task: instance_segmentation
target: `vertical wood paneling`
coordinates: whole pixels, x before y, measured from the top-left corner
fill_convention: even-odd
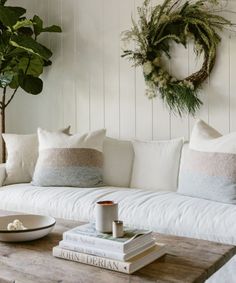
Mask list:
[[[39,126],[48,129],[55,129],[55,123],[54,125],[55,120],[54,118],[56,113],[55,111],[55,107],[51,107],[54,103],[54,94],[47,96],[51,92],[51,88],[53,85],[46,83],[49,77],[48,75],[51,74],[52,66],[44,69],[43,76],[42,74],[42,79],[45,83],[44,84],[43,92],[36,97],[32,97],[32,102],[33,106],[29,106],[28,109],[33,110],[35,115],[39,118],[42,112],[42,108],[46,113],[51,113],[52,119],[48,120],[48,115],[43,115],[43,116],[39,124],[34,123],[37,121],[32,120],[32,133],[35,127]],[[37,9],[34,5],[32,12],[38,15],[43,18],[44,26],[49,26],[49,0],[43,0],[38,4]],[[50,46],[50,35],[47,33],[43,33],[38,37],[38,41],[46,46]]]
[[[108,135],[115,137],[119,137],[120,133],[120,104],[119,106],[120,98],[120,86],[119,82],[120,74],[120,45],[119,10],[119,1],[113,0],[103,0],[104,2],[104,63],[104,83],[105,105],[105,126],[107,130]]]
[[[26,6],[29,15],[38,14],[43,18],[46,24],[62,24],[63,34],[51,34],[42,36],[41,40],[53,50],[52,67],[45,69],[43,94],[36,97],[19,92],[7,111],[7,126],[8,132],[26,133],[34,132],[38,126],[54,129],[71,124],[73,132],[77,131],[82,132],[107,127],[108,135],[128,139],[135,137],[143,139],[165,139],[183,136],[187,139],[196,118],[200,117],[222,132],[236,131],[236,82],[235,78],[236,70],[236,35],[231,33],[231,40],[226,32],[222,34],[223,39],[218,51],[217,63],[209,81],[205,83],[199,95],[204,105],[194,118],[186,115],[182,119],[170,113],[159,98],[148,100],[145,96],[145,84],[141,68],[132,68],[130,62],[120,57],[122,44],[120,40],[120,33],[124,30],[129,29],[131,24],[131,13],[137,17],[136,7],[142,4],[142,0],[67,0],[30,0],[9,0],[9,4]],[[182,48],[173,48],[172,59],[169,63],[171,72],[177,76],[182,77],[200,68],[202,62],[197,60],[190,43],[190,47],[187,51]],[[236,2],[229,1],[229,10],[236,10]],[[236,22],[236,14],[228,14],[227,17]],[[154,2],[160,4],[163,0],[159,0]]]
[[[236,131],[236,88],[236,63],[235,65],[236,59],[236,51],[235,53],[236,47],[236,42],[235,38],[232,37],[230,41],[230,77],[229,81],[230,85],[230,131]]]
[[[62,62],[63,66],[62,83],[63,98],[64,112],[64,126],[71,125],[71,130],[75,131],[76,126],[75,121],[76,117],[75,100],[75,69],[76,65],[75,58],[75,36],[74,38],[75,30],[75,12],[74,5],[77,0],[68,0],[66,1],[62,1],[62,27],[63,31],[62,38]]]
[[[159,139],[161,140],[166,139],[170,139],[171,137],[171,117],[169,109],[165,106],[162,100],[158,97],[154,103],[153,119],[154,135],[154,139]],[[156,112],[156,116],[155,114]]]
[[[132,68],[132,63],[120,57],[120,118],[120,137],[125,139],[130,138],[128,139],[135,137],[135,68]],[[129,29],[131,25],[131,14],[134,14],[134,1],[121,0],[119,1],[120,5],[119,7],[120,9],[120,33],[124,31]],[[125,49],[125,45],[122,41],[120,51],[122,55],[122,49]]]
[[[136,110],[136,138],[141,139],[152,139],[153,137],[153,124],[152,126],[153,121],[152,119],[153,113],[152,115],[153,111],[152,105],[153,101],[148,99],[145,95],[145,88],[146,88],[142,71],[141,67],[136,68],[136,106],[135,104]]]
[[[88,46],[89,54],[88,63],[90,70],[89,74],[90,74],[90,110],[91,130],[93,130],[104,127],[104,113],[103,80],[103,18],[103,1],[101,0],[93,1],[95,0],[88,0],[89,8],[89,18],[93,19],[87,29]]]
[[[236,34],[234,33],[230,33],[229,36],[228,54],[229,66],[229,75],[227,83],[228,83],[229,95],[229,101],[228,99],[229,107],[229,132],[233,132],[236,131],[236,79],[235,81],[236,73]],[[226,17],[234,23],[236,22],[236,15],[235,13],[231,13],[232,11],[236,12],[236,2],[234,1],[229,1],[227,4],[227,10],[230,12],[225,12],[224,16]]]
[[[229,116],[229,74],[229,46],[230,42],[227,34],[222,34],[222,41],[220,45],[218,50],[218,54],[215,68],[214,68],[210,78],[209,99],[209,121],[212,126],[216,128],[222,133],[229,133],[229,123],[230,125]]]
[[[62,38],[60,33],[52,33],[49,37],[49,47],[53,52],[52,60],[53,64],[48,70],[45,76],[46,78],[44,86],[44,92],[45,100],[47,101],[48,109],[47,111],[50,111],[51,115],[51,119],[47,122],[51,122],[50,129],[58,129],[65,125],[64,122],[64,105],[63,101],[64,101],[62,84],[64,80],[58,79],[63,77],[63,63],[62,42]],[[62,0],[55,0],[54,2],[48,0],[48,15],[50,15],[48,21],[48,25],[56,24],[61,26],[62,22],[62,9],[61,5]]]
[[[76,1],[74,9],[75,9],[77,15],[75,20],[76,34],[76,64],[75,77],[77,100],[76,102],[77,106],[77,117],[76,115],[77,123],[77,128],[79,132],[85,132],[91,129],[90,112],[90,79],[89,56],[89,40],[87,36],[87,27],[90,23],[91,20],[89,16],[89,8],[88,1]]]

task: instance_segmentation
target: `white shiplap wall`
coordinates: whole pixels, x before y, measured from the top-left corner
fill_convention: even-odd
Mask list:
[[[120,32],[130,28],[131,23],[130,18],[132,13],[136,18],[136,7],[141,4],[142,0],[23,0],[9,0],[11,4],[24,5],[28,10],[30,15],[38,14],[45,20],[45,24],[60,24],[63,29],[63,34],[56,34],[44,35],[41,40],[53,50],[53,66],[47,69],[43,77],[45,84],[43,94],[34,97],[20,92],[9,108],[7,115],[7,131],[18,133],[32,133],[39,126],[51,129],[61,128],[70,124],[73,132],[81,132],[106,127],[110,136],[128,139],[135,137],[145,139],[163,139],[181,136],[188,138],[194,123],[194,118],[187,116],[180,118],[173,115],[164,107],[160,99],[148,100],[144,95],[145,86],[141,69],[132,68],[130,63],[120,57],[121,49]],[[223,133],[236,130],[236,35],[225,33],[219,50],[217,64],[209,80],[205,84],[200,94],[204,104],[198,115]],[[200,64],[196,61],[192,49],[177,48],[173,47],[173,58],[169,63],[171,71],[181,77],[193,72]],[[228,9],[236,11],[236,1],[230,1]],[[226,16],[236,22],[236,14],[226,14]]]

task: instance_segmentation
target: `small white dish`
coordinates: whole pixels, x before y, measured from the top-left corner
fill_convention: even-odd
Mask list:
[[[56,223],[56,221],[53,217],[38,215],[10,215],[8,216],[4,216],[0,217],[0,241],[7,242],[21,242],[35,240],[43,237],[50,233]],[[17,219],[23,223],[23,225],[28,229],[22,230],[10,230],[12,231],[7,230],[7,225],[15,220],[16,219]]]

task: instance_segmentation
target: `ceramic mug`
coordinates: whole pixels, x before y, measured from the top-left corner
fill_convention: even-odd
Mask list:
[[[112,222],[118,219],[118,203],[116,203],[112,201],[100,201],[96,203],[95,214],[95,226],[97,231],[104,233],[112,233]]]

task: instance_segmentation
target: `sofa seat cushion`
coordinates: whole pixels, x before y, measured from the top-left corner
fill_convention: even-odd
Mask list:
[[[236,244],[236,206],[212,201],[184,196],[174,192],[156,192],[138,189],[134,189],[110,187],[88,188],[58,187],[36,187],[29,184],[19,184],[2,187],[0,190],[0,209],[31,213],[44,214],[56,217],[81,221],[89,221],[94,219],[94,211],[95,203],[99,200],[113,200],[119,203],[119,218],[124,221],[126,225],[134,226],[138,228],[148,228],[158,232],[203,239],[232,244]]]

